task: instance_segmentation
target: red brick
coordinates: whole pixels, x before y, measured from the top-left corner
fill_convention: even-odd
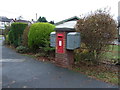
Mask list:
[[[64,53],[63,54],[59,53],[56,52],[55,61],[55,62],[57,66],[65,67],[66,68],[71,67],[74,62],[74,60],[73,51],[71,50],[66,50],[66,38],[67,32],[64,32],[65,39],[62,41],[64,41],[64,45],[63,50],[64,48]],[[63,33],[61,32],[59,32],[59,33]],[[58,32],[57,32],[57,33],[58,33]]]

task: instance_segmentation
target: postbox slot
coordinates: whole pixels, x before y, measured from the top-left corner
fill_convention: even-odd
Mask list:
[[[58,36],[58,38],[62,38],[62,36]]]

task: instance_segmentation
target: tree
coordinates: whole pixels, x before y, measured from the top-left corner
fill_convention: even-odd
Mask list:
[[[38,22],[47,22],[46,18],[45,17],[41,17],[41,15],[37,21]]]
[[[76,25],[76,30],[81,33],[81,39],[84,44],[85,44],[89,51],[89,53],[93,54],[92,55],[92,57],[91,55],[93,61],[96,63],[98,63],[98,61],[100,58],[100,54],[102,53],[101,51],[105,49],[110,43],[114,41],[117,34],[117,25],[115,21],[109,13],[108,11],[102,10],[98,10],[96,11],[93,13],[92,13],[86,17],[83,18],[79,20],[78,21]]]
[[[24,18],[21,16],[20,16],[16,19],[21,20]]]
[[[48,23],[53,24],[54,24],[54,21],[51,21]]]

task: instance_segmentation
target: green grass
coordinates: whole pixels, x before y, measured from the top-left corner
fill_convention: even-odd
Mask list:
[[[120,45],[110,45],[109,48],[108,52],[105,53],[105,57],[111,60],[116,60],[120,59],[119,52],[120,54]]]
[[[3,37],[3,35],[0,35],[0,37]]]
[[[105,54],[108,59],[120,59],[120,56],[117,54],[119,53],[107,52]]]
[[[100,69],[100,68],[97,68],[99,70],[97,71],[95,68],[95,67],[93,67],[91,68],[89,67],[89,68],[85,68],[85,67],[75,67],[73,70],[78,71],[85,74],[85,75],[88,75],[90,77],[94,78],[99,80],[101,80],[105,82],[111,83],[116,85],[118,84],[118,73],[114,73],[110,71],[105,71]],[[98,72],[98,71],[100,71]]]
[[[0,37],[3,37],[3,35],[0,35]],[[3,39],[1,38],[0,38],[1,41]]]
[[[36,58],[34,57],[36,56],[27,54],[23,54],[21,55],[27,56],[32,58]]]
[[[80,61],[80,65],[79,63],[78,68],[76,65],[74,69],[75,71],[79,71],[83,73],[84,73],[84,74],[97,79],[107,82],[114,84],[116,84],[117,86],[118,82],[118,73],[117,73],[113,71],[112,72],[110,67],[110,69],[106,69],[109,67],[104,67],[104,69],[101,65],[101,67],[97,67],[93,65],[88,67],[89,66],[84,66]],[[112,64],[116,64],[118,61],[119,58],[120,60],[120,56],[117,54],[120,54],[120,45],[109,45],[109,49],[105,50],[105,53],[103,55],[103,59],[102,60],[106,62],[108,61],[108,65],[110,62]],[[85,63],[87,63],[86,60]],[[79,60],[81,59],[80,57]]]
[[[109,50],[112,51],[120,52],[120,45],[109,45]]]
[[[110,72],[103,72],[105,73],[102,72],[98,74],[95,76],[101,80],[111,83],[116,84],[118,84],[118,75]]]

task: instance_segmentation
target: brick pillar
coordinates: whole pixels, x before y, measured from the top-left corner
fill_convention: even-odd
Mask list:
[[[56,49],[55,62],[57,66],[61,66],[62,67],[67,68],[71,67],[74,61],[74,59],[73,50],[67,50],[66,47],[66,43],[67,35],[66,37],[67,33],[68,32],[56,32],[56,35],[59,33],[63,33],[64,34],[63,45],[63,53],[57,53],[57,46],[56,44]],[[57,43],[57,38],[56,41]],[[56,36],[56,37],[57,37],[58,36]]]

